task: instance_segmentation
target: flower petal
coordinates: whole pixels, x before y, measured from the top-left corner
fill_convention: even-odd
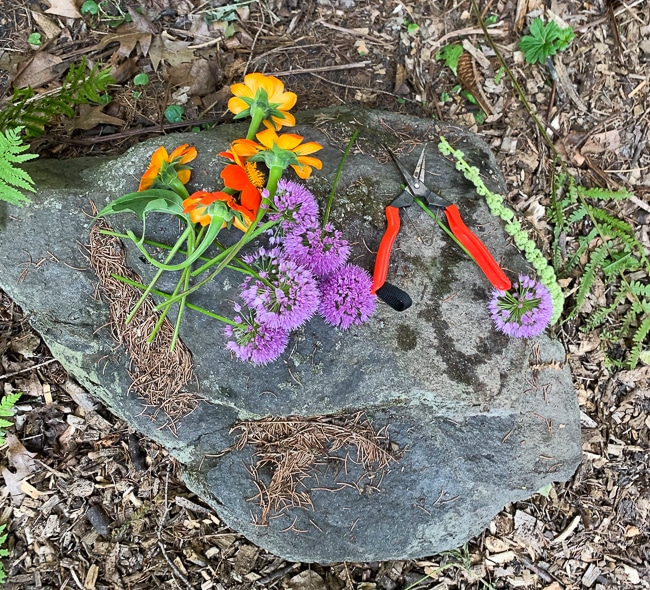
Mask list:
[[[323,147],[322,145],[316,142],[309,142],[300,145],[296,147],[293,151],[299,156],[314,153],[322,149]]]

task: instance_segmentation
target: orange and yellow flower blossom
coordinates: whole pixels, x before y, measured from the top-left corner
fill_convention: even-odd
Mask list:
[[[240,193],[239,201],[241,205],[255,216],[261,203],[261,190],[265,184],[265,175],[257,168],[257,163],[248,161],[248,157],[255,154],[259,146],[254,142],[250,142],[254,147],[238,145],[234,142],[229,151],[219,153],[235,163],[225,166],[220,175],[224,182],[225,186]],[[239,140],[244,142],[247,140]]]
[[[233,225],[245,233],[254,218],[254,214],[236,202],[232,195],[219,191],[215,192],[201,191],[197,191],[188,198],[183,201],[183,213],[189,213],[191,222],[206,226],[211,223],[212,218],[208,211],[208,207],[213,203],[219,201],[224,202],[228,207],[234,211],[239,212],[242,216],[234,215],[233,220]],[[225,222],[222,227],[226,227]]]
[[[275,129],[279,129],[283,126],[295,126],[295,117],[288,111],[296,104],[297,96],[294,92],[285,92],[283,83],[277,78],[273,76],[267,76],[261,73],[251,73],[244,77],[244,83],[233,84],[230,89],[234,96],[228,101],[228,109],[239,118],[248,115],[252,106],[256,104],[267,111],[264,122],[267,127],[274,126]],[[261,89],[265,93],[260,93]]]
[[[182,184],[188,184],[191,174],[191,170],[183,165],[197,158],[197,151],[195,147],[190,147],[189,144],[184,144],[174,149],[170,155],[165,148],[161,146],[152,154],[150,165],[142,177],[139,184],[138,191],[143,191],[152,187],[157,180],[161,179],[169,168],[173,170]],[[171,180],[164,178],[165,182]]]
[[[274,146],[278,149],[293,152],[297,158],[299,164],[290,164],[298,176],[302,179],[306,179],[310,177],[312,172],[312,168],[322,169],[322,161],[309,155],[322,149],[322,145],[316,142],[312,142],[302,143],[304,137],[294,134],[284,134],[278,135],[275,130],[269,128],[256,134],[256,138],[265,149],[269,151],[273,151]]]

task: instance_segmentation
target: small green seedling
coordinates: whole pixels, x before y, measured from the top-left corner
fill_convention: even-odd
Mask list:
[[[149,82],[149,76],[144,73],[140,73],[135,76],[133,80],[133,84],[139,86],[144,86],[148,84]]]
[[[411,36],[415,36],[419,30],[419,26],[415,23],[408,21],[408,19],[404,19],[403,23],[407,30],[407,33]]]
[[[164,114],[165,119],[170,123],[177,123],[182,121],[184,114],[185,110],[183,106],[177,105],[170,105],[165,109]]]
[[[99,7],[97,3],[93,0],[86,0],[82,5],[80,9],[81,14],[97,15],[99,12]]]
[[[535,18],[530,27],[530,34],[523,37],[519,43],[519,48],[525,55],[526,62],[530,64],[539,63],[545,63],[549,57],[555,55],[557,51],[562,51],[566,49],[571,41],[576,37],[571,27],[561,29],[555,22],[551,21],[545,25],[541,17]]]
[[[457,75],[457,68],[459,59],[464,50],[461,44],[451,44],[445,46],[436,53],[435,57],[437,61],[441,61],[452,70],[455,75]]]
[[[33,32],[35,33],[30,34],[27,39],[28,44],[34,48],[37,48],[41,46],[42,42],[41,34],[37,32]]]

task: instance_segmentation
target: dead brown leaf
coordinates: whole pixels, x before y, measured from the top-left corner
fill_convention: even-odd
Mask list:
[[[51,7],[45,11],[45,13],[70,18],[82,18],[73,0],[47,0]]]
[[[45,36],[49,40],[54,39],[61,34],[61,28],[55,22],[39,12],[31,10],[32,17]]]
[[[156,71],[163,60],[173,67],[185,63],[189,63],[195,60],[194,50],[189,48],[189,43],[173,40],[164,33],[154,37],[149,50],[149,56]]]
[[[116,56],[127,58],[135,48],[136,44],[140,44],[141,53],[146,56],[149,51],[151,44],[152,37],[150,33],[146,33],[129,29],[125,32],[118,32],[107,35],[102,39],[98,45],[98,49],[102,50],[111,43],[115,42],[119,42],[119,47],[116,52]]]
[[[34,460],[35,454],[28,452],[15,435],[10,433],[6,436],[7,446],[6,453],[8,464],[15,470],[13,471],[6,467],[2,469],[2,475],[5,481],[5,485],[12,496],[15,502],[20,502],[24,496],[24,492],[21,486],[26,477],[32,474],[36,468],[36,464]]]
[[[65,67],[61,65],[63,60],[59,57],[45,52],[37,52],[27,67],[18,75],[14,81],[14,87],[19,88],[38,88],[59,77]]]
[[[103,113],[102,110],[106,105],[91,106],[92,105],[80,105],[80,111],[78,116],[68,123],[69,129],[79,129],[88,130],[102,124],[114,125],[121,127],[126,123],[123,120]]]

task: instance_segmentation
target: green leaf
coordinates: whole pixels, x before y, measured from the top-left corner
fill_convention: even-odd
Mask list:
[[[149,189],[145,191],[130,193],[122,196],[111,202],[98,213],[98,217],[116,213],[129,212],[135,213],[143,221],[147,213],[154,212],[159,212],[168,213],[174,215],[183,215],[183,198],[173,191],[162,189]]]
[[[549,483],[540,488],[537,493],[547,498],[548,498],[553,485],[552,483]]]
[[[451,44],[444,47],[439,51],[437,52],[435,57],[437,61],[442,61],[452,70],[455,75],[457,75],[457,69],[458,61],[464,50],[461,44]]]
[[[149,82],[149,76],[145,73],[138,73],[133,79],[134,86],[135,85],[141,85],[143,86],[148,84]]]
[[[99,11],[99,7],[97,3],[93,0],[87,0],[81,5],[80,11],[82,14],[86,14],[97,15]]]
[[[164,114],[165,117],[168,122],[173,123],[182,122],[185,110],[183,106],[177,105],[170,105],[165,109]]]
[[[519,48],[525,55],[526,62],[531,64],[538,63],[544,63],[547,59],[558,51],[564,50],[575,36],[571,28],[561,29],[555,22],[551,21],[545,25],[541,18],[537,16],[531,24],[530,29],[530,35],[522,37],[519,43]]]
[[[41,34],[37,32],[33,32],[35,33],[30,34],[27,39],[28,44],[38,47],[42,44]]]

